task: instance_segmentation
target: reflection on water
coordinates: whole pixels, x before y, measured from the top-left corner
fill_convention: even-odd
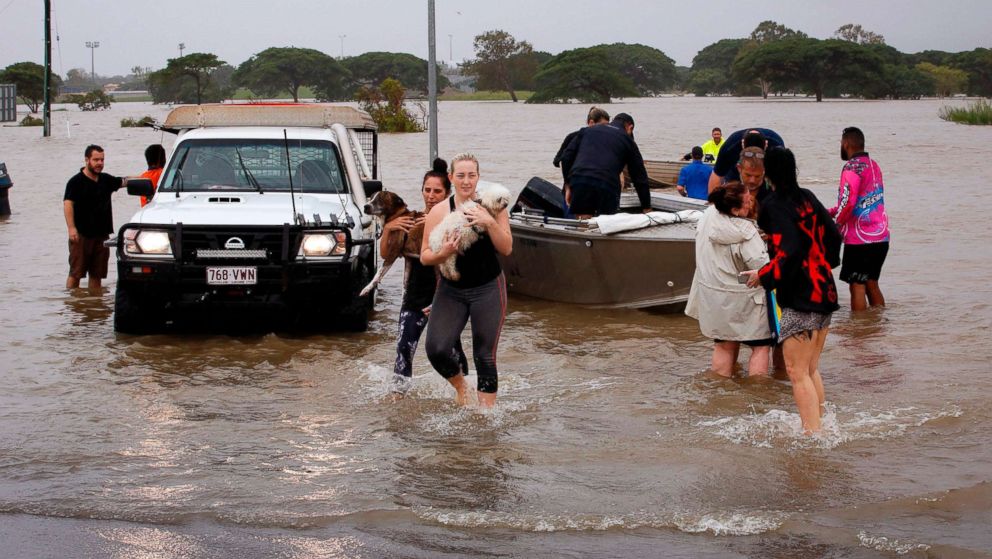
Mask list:
[[[512,296],[499,351],[501,397],[495,412],[480,413],[455,407],[450,388],[418,353],[411,393],[395,404],[388,397],[402,273],[393,272],[383,282],[368,333],[266,331],[227,336],[205,328],[138,337],[113,334],[113,265],[102,297],[62,290],[67,265],[60,192],[89,142],[108,149],[108,172],[124,174],[142,171],[144,145],[172,140],[148,129],[119,129],[120,117],[165,116],[166,107],[123,103],[104,113],[54,112],[56,135],[71,119],[74,138],[39,139],[32,129],[3,128],[0,147],[9,168],[31,169],[14,192],[18,214],[0,224],[0,263],[6,271],[0,364],[0,512],[44,515],[46,519],[5,514],[0,539],[26,550],[38,550],[20,534],[45,534],[52,553],[80,554],[59,538],[84,542],[91,555],[365,556],[660,556],[864,557],[884,553],[880,541],[929,546],[930,555],[957,557],[992,547],[987,532],[990,447],[986,444],[992,416],[987,407],[991,288],[984,280],[992,237],[981,208],[987,196],[973,155],[985,132],[936,120],[934,102],[775,102],[685,98],[637,100],[606,108],[638,119],[638,141],[646,157],[671,159],[718,124],[726,130],[764,122],[781,133],[799,157],[801,181],[829,204],[841,163],[836,157],[837,121],[852,122],[869,132],[869,148],[886,172],[893,245],[882,282],[890,307],[852,315],[845,307],[836,314],[821,363],[830,409],[823,438],[802,438],[788,382],[714,379],[704,374],[712,348],[693,321],[678,313],[586,309]],[[441,110],[442,155],[468,150],[481,157],[483,177],[518,191],[533,174],[556,180],[550,158],[562,137],[580,124],[584,107],[445,102]],[[406,198],[414,200],[425,168],[426,135],[382,135],[384,183]],[[904,143],[921,132],[947,151],[923,163]],[[123,224],[137,208],[136,199],[115,195],[115,224]],[[948,288],[938,293],[919,278],[919,270],[938,271]],[[946,499],[954,505],[920,505],[915,499]],[[954,187],[954,205],[943,190]]]

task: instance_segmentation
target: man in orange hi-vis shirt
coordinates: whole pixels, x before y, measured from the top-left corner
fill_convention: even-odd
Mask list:
[[[154,188],[157,189],[158,183],[163,170],[166,158],[166,154],[162,145],[158,144],[152,144],[145,149],[145,158],[149,169],[143,173],[140,177],[149,179],[152,183]],[[150,200],[142,195],[141,200],[141,206],[145,206]]]

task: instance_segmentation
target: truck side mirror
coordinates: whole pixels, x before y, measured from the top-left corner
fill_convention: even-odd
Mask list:
[[[382,181],[378,180],[362,180],[364,190],[367,198],[371,198],[374,194],[383,190],[383,186]]]
[[[150,179],[143,178],[127,178],[127,191],[129,195],[136,196],[142,196],[149,198],[153,196],[154,192],[154,187]]]

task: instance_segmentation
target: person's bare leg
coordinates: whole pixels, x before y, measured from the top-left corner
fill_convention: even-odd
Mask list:
[[[470,388],[468,384],[465,380],[465,376],[461,374],[457,374],[447,380],[455,388],[456,392],[455,400],[458,405],[463,406],[467,406],[471,404]]]
[[[768,370],[770,351],[770,346],[756,346],[751,348],[751,354],[748,363],[748,377],[768,376]]]
[[[732,377],[734,366],[736,362],[735,358],[739,345],[737,342],[732,342],[725,341],[721,342],[715,342],[711,363],[711,368],[712,372],[723,377]]]
[[[773,377],[778,380],[787,380],[789,379],[786,368],[783,353],[783,347],[781,343],[778,343],[772,351]]]
[[[80,278],[76,278],[68,275],[66,282],[66,289],[74,289],[79,288]]]
[[[87,284],[88,290],[91,295],[100,295],[102,292],[102,278],[90,277]]]
[[[855,311],[867,310],[868,306],[864,284],[856,283],[851,283],[849,287],[851,299],[851,309]]]
[[[878,284],[878,280],[868,280],[865,287],[869,305],[873,307],[882,307],[886,306],[885,300]]]
[[[495,393],[477,392],[478,403],[480,408],[484,408],[486,409],[494,407],[496,402],[497,394]]]
[[[801,333],[790,337],[783,342],[784,354],[788,374],[790,379],[804,434],[810,434],[820,431],[820,407],[817,392],[809,369],[815,346],[812,339]]]
[[[815,347],[815,352],[812,358],[810,369],[812,372],[811,376],[816,390],[819,404],[821,418],[825,411],[824,407],[825,401],[825,393],[820,372],[818,367],[820,356],[824,347],[829,328],[830,327],[826,327],[813,333],[813,339]]]

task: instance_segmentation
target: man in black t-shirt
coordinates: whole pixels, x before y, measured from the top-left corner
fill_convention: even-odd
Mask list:
[[[88,277],[88,288],[91,294],[100,294],[103,279],[107,276],[109,249],[102,244],[113,231],[111,195],[126,184],[126,178],[120,178],[103,173],[105,154],[101,146],[91,145],[85,149],[85,166],[67,182],[64,197],[63,208],[68,231],[70,271],[66,283],[66,289],[78,288],[81,278]]]

